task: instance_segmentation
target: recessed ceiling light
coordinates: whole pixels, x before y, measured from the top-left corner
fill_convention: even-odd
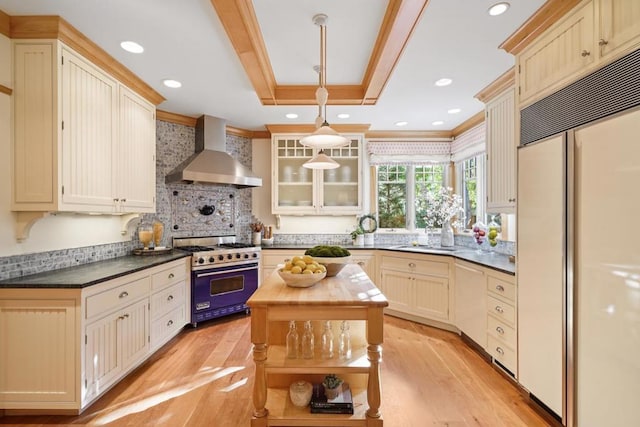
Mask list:
[[[399,121],[395,123],[395,126],[399,126],[400,127],[405,126],[409,123],[406,121]]]
[[[144,52],[144,48],[139,44],[135,42],[131,41],[122,41],[120,45],[122,49],[132,53],[140,53]]]
[[[449,115],[450,114],[456,114],[461,112],[461,109],[459,108],[452,108],[447,111]]]
[[[444,121],[440,120],[432,122],[432,125],[437,126],[444,124]]]
[[[162,81],[164,85],[170,88],[180,88],[182,85],[182,83],[176,80],[170,79],[166,79]]]
[[[295,119],[299,117],[298,114],[294,113],[287,113],[285,116],[286,118],[291,119]]]
[[[449,85],[452,83],[452,79],[448,78],[441,78],[435,82],[435,85],[440,87]]]
[[[341,119],[346,119],[350,117],[350,115],[346,113],[341,113],[336,116]]]
[[[507,2],[502,2],[494,4],[488,10],[489,15],[494,16],[500,15],[504,13],[510,6],[511,5]]]

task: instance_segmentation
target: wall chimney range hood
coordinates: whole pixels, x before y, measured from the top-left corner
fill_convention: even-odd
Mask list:
[[[226,152],[226,126],[224,120],[210,116],[204,115],[197,119],[195,131],[195,153],[179,165],[165,177],[165,183],[181,182],[192,183],[196,182],[206,184],[229,184],[241,188],[258,187],[262,186],[262,179],[256,176],[250,169],[243,165]]]

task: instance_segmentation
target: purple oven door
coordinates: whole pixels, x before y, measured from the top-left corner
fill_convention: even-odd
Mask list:
[[[258,287],[258,263],[248,263],[243,265],[225,266],[192,272],[192,311],[191,322],[195,327],[198,322],[242,311],[248,310],[246,302]]]

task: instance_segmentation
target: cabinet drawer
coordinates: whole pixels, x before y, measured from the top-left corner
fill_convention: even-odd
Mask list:
[[[515,374],[516,364],[516,355],[515,350],[507,346],[499,340],[495,339],[493,336],[489,335],[488,338],[488,344],[487,351],[494,359],[498,361],[508,369]]]
[[[305,250],[301,250],[296,253],[272,254],[268,254],[264,250],[261,255],[262,261],[262,265],[265,267],[274,267],[280,264],[284,264],[285,260],[289,259],[289,260],[293,258],[293,256],[300,256],[304,255]]]
[[[487,282],[487,290],[495,294],[502,296],[510,301],[514,302],[516,297],[515,292],[516,292],[514,283],[506,281],[496,277],[489,275]]]
[[[442,262],[426,260],[384,256],[382,259],[382,263],[381,268],[397,270],[409,273],[416,273],[439,276],[448,278],[449,274],[449,262]]]
[[[155,290],[160,289],[168,285],[185,279],[186,273],[186,267],[183,260],[182,262],[169,268],[163,270],[156,273],[152,275],[152,289]]]
[[[488,313],[506,322],[511,325],[513,325],[515,321],[515,310],[513,306],[509,304],[499,300],[488,294],[487,299],[487,307]]]
[[[86,318],[91,318],[95,316],[109,311],[122,305],[128,304],[141,297],[148,295],[150,287],[150,277],[144,277],[142,278],[88,297],[86,300]]]
[[[151,296],[151,318],[154,319],[167,313],[180,305],[184,305],[185,291],[186,283],[180,282],[164,290],[158,292]]]
[[[151,347],[154,348],[159,345],[160,345],[173,336],[185,325],[185,307],[183,303],[181,306],[176,308],[163,316],[157,319],[151,323]]]
[[[508,325],[508,324],[497,319],[492,316],[487,316],[487,328],[488,334],[493,336],[496,339],[502,342],[506,345],[515,350],[517,343],[516,336],[516,332],[514,328]]]

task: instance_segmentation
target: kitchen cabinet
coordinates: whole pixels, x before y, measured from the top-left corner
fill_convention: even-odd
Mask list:
[[[255,377],[253,393],[254,410],[251,425],[255,427],[270,426],[382,426],[380,365],[383,339],[383,309],[388,303],[370,280],[350,281],[338,276],[323,279],[320,283],[303,291],[285,286],[275,274],[270,276],[248,301],[252,311],[251,322],[251,333],[255,366]],[[290,320],[300,323],[311,320],[317,333],[322,322],[348,320],[351,328],[352,357],[346,361],[338,358],[321,359],[317,343],[314,359],[287,359],[285,339]],[[350,384],[354,402],[354,414],[311,414],[308,407],[297,407],[292,404],[288,394],[289,384],[300,379],[320,384],[325,374],[335,374]],[[356,265],[347,265],[343,271],[349,276],[357,276],[362,270]],[[370,299],[361,297],[370,294]]]
[[[173,261],[82,288],[0,288],[0,347],[12,351],[0,353],[0,409],[33,410],[42,413],[61,410],[79,413],[179,332],[187,322],[185,314],[189,312],[190,266],[189,257]]]
[[[351,257],[351,262],[359,265],[362,269],[374,283],[374,284],[378,282],[377,274],[377,270],[376,255],[375,251],[367,250],[350,249]]]
[[[600,56],[608,61],[610,57],[614,59],[634,50],[640,46],[640,3],[636,1],[620,0],[598,0],[598,7],[597,11],[598,23],[598,43],[600,50]]]
[[[487,297],[486,301],[487,313],[487,343],[486,350],[498,364],[507,369],[517,379],[517,313],[515,277],[510,275],[493,270],[487,270]]]
[[[340,164],[338,169],[318,170],[304,168],[303,164],[315,156],[318,150],[303,146],[299,141],[303,135],[277,135],[272,136],[272,210],[273,214],[310,215],[346,215],[362,213],[362,187],[361,183],[362,169],[361,155],[362,135],[344,135],[352,140],[348,146],[323,150],[327,155]]]
[[[517,56],[517,67],[519,79],[519,104],[526,103],[550,93],[562,86],[575,79],[593,64],[597,57],[594,27],[594,4],[589,0],[582,3],[549,29],[540,37]]]
[[[494,98],[488,101],[485,109],[486,117],[487,176],[487,212],[515,213],[517,172],[516,159],[516,152],[518,143],[515,124],[516,120],[515,89],[511,87]]]
[[[110,213],[155,212],[155,107],[140,97],[96,66],[57,40],[14,40],[14,106],[13,177],[12,210],[20,212],[47,212],[56,211]]]
[[[380,259],[380,285],[382,290],[389,302],[388,313],[424,322],[434,321],[444,324],[451,324],[453,311],[451,305],[454,301],[450,278],[452,267],[452,261],[450,257],[443,257],[423,255],[418,256],[398,253],[397,255],[382,255]]]
[[[457,327],[466,335],[484,349],[487,345],[487,319],[486,310],[487,290],[485,269],[474,264],[456,259],[455,264],[455,322]]]

